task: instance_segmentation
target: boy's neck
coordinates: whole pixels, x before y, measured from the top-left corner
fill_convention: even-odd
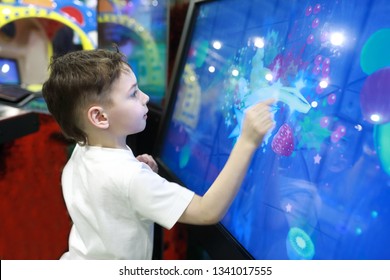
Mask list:
[[[94,146],[108,148],[123,149],[127,149],[127,146],[126,137],[122,139],[123,138],[118,139],[104,138],[97,138],[91,137],[93,138],[88,138],[87,145],[90,146]]]

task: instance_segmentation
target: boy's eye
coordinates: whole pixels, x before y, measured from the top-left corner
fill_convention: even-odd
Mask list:
[[[137,95],[138,90],[134,90],[131,94],[131,95],[129,96],[134,97]]]

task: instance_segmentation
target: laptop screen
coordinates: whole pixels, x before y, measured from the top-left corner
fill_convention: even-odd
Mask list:
[[[13,104],[17,103],[21,106],[20,101],[27,101],[26,97],[31,96],[31,92],[21,87],[20,72],[19,73],[18,63],[16,59],[0,57],[0,102],[14,103]]]
[[[14,85],[12,84],[19,85],[20,83],[20,78],[17,60],[16,59],[8,58],[4,58],[0,57],[0,84],[5,84]]]

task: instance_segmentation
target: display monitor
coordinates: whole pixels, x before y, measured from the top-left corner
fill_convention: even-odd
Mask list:
[[[0,84],[15,85],[19,85],[21,81],[20,80],[20,75],[18,65],[18,63],[16,59],[0,57]]]
[[[169,92],[169,99],[162,122],[159,141],[158,162],[171,177],[200,195],[205,193],[219,174],[240,134],[243,117],[247,108],[269,97],[275,98],[274,114],[275,128],[268,133],[257,150],[238,194],[219,226],[227,232],[223,237],[239,244],[250,257],[256,259],[390,259],[390,173],[390,57],[388,49],[390,44],[390,32],[388,17],[390,10],[387,0],[311,1],[277,0],[215,0],[191,2]]]

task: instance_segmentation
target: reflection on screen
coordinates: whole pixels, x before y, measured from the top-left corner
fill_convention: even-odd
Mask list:
[[[314,1],[301,1],[225,0],[221,1],[207,1],[199,4],[191,36],[187,38],[189,46],[183,57],[185,65],[179,75],[180,82],[176,90],[177,95],[162,146],[161,158],[171,170],[186,186],[200,194],[206,191],[222,169],[236,140],[240,135],[242,119],[245,109],[257,102],[273,96],[278,101],[273,109],[276,126],[266,137],[256,153],[240,191],[222,224],[255,259],[390,259],[390,233],[390,76],[390,32],[388,16],[390,8],[386,0]]]
[[[165,93],[166,64],[165,60],[166,54],[167,14],[168,0],[148,1],[132,0],[134,1],[109,1],[111,5],[99,5],[99,48],[111,48],[114,42],[120,51],[128,58],[128,62],[138,79],[139,86],[143,91],[149,95],[151,103],[160,106]]]

